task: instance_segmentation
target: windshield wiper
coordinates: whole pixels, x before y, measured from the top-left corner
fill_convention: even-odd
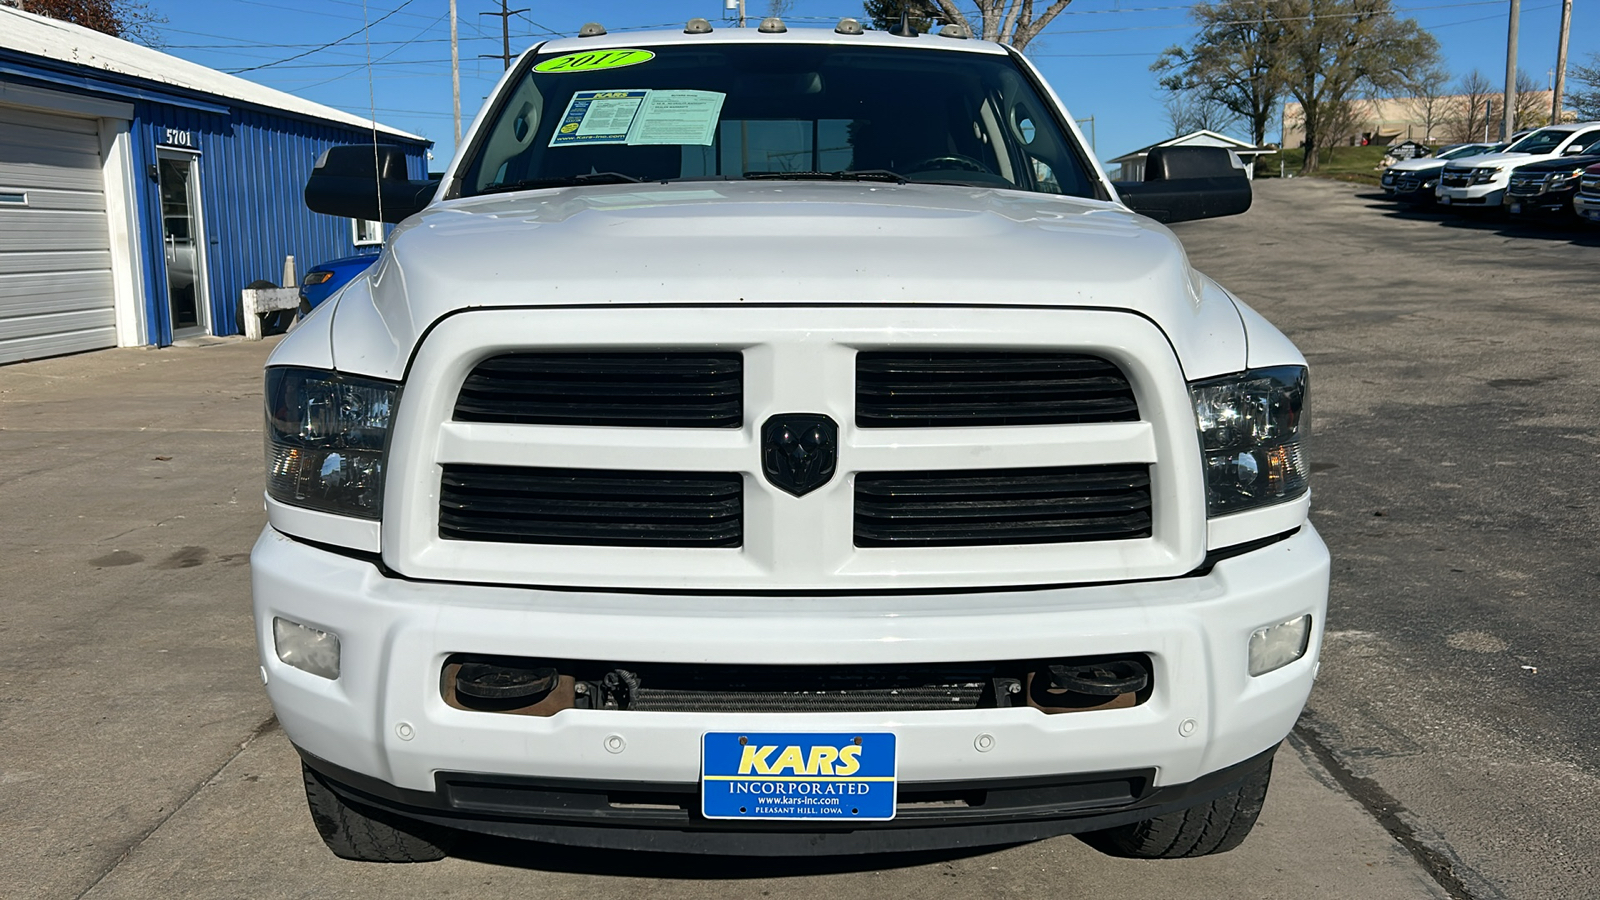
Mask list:
[[[762,171],[745,173],[743,177],[750,180],[813,180],[836,181],[883,181],[904,184],[908,183],[908,179],[898,173],[884,169],[868,169],[866,170],[846,170],[831,172],[805,171],[795,172]]]
[[[500,184],[492,184],[479,190],[479,194],[528,190],[551,187],[612,184],[642,183],[643,179],[612,171],[546,178],[530,179]]]

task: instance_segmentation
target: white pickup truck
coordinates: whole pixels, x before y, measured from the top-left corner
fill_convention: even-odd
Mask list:
[[[1265,798],[1273,752],[1294,724],[1313,685],[1326,608],[1330,556],[1308,519],[1307,370],[1300,352],[1258,314],[1192,267],[1167,222],[1243,212],[1251,193],[1235,158],[1211,147],[1155,152],[1142,184],[1109,183],[1047,83],[1023,56],[950,27],[931,34],[789,29],[773,18],[757,28],[607,35],[599,27],[531,49],[505,74],[440,182],[406,182],[398,153],[370,146],[329,150],[305,191],[314,210],[399,223],[378,261],[278,345],[266,368],[268,524],[251,556],[262,677],[284,730],[301,755],[312,818],[333,853],[374,862],[435,859],[476,833],[603,848],[760,855],[841,854],[1013,843],[1074,832],[1110,853],[1151,859],[1224,852],[1245,839]]]

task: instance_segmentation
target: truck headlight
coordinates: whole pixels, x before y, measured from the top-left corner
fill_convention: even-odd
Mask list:
[[[1208,516],[1217,516],[1287,501],[1303,495],[1308,489],[1309,465],[1302,445],[1310,430],[1305,418],[1308,377],[1305,367],[1289,366],[1253,370],[1237,375],[1190,384],[1206,477]]]
[[[1475,185],[1486,184],[1490,183],[1499,175],[1500,171],[1498,168],[1488,167],[1480,167],[1472,170],[1471,177],[1471,183]]]
[[[384,456],[398,385],[391,383],[320,370],[283,367],[266,370],[266,415],[267,495],[286,504],[337,514],[370,519],[380,518],[384,483]]]

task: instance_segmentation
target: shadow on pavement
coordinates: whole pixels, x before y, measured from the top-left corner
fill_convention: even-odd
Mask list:
[[[1356,195],[1358,199],[1366,201],[1386,217],[1393,219],[1436,222],[1442,227],[1458,229],[1493,232],[1507,237],[1567,243],[1575,245],[1600,247],[1600,228],[1586,226],[1580,221],[1547,221],[1512,218],[1502,210],[1478,209],[1452,209],[1440,206],[1404,203],[1391,200],[1381,192],[1364,192]]]
[[[681,880],[740,880],[823,875],[911,868],[930,864],[972,858],[1009,848],[1005,845],[937,851],[806,857],[757,857],[693,855],[575,847],[476,835],[469,843],[451,854],[455,858],[499,866],[558,873]]]

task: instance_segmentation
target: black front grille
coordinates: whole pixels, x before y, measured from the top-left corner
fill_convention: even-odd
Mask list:
[[[1509,183],[1508,192],[1513,195],[1523,196],[1536,195],[1540,193],[1543,185],[1543,178],[1539,179],[1514,179]]]
[[[458,421],[499,423],[604,426],[739,428],[742,424],[742,356],[739,352],[637,352],[515,353],[494,357],[480,363],[463,383],[453,416]]]
[[[736,473],[656,472],[461,465],[445,465],[441,484],[439,537],[451,540],[519,543],[643,547],[736,547],[742,544],[742,477]]]
[[[1579,193],[1587,197],[1600,196],[1600,177],[1594,176],[1586,176],[1581,180]]]
[[[1121,540],[1150,537],[1152,518],[1149,466],[1142,464],[1097,466],[922,472],[862,473],[855,478],[854,544],[858,547],[925,546],[979,546]]]
[[[1095,356],[1059,353],[1012,353],[988,351],[924,351],[916,352],[859,352],[856,365],[857,425],[864,428],[1034,425],[1135,421],[1139,417],[1136,400],[1127,378],[1115,364]]]
[[[1466,187],[1470,186],[1471,180],[1470,172],[1464,172],[1446,171],[1441,179],[1441,184],[1448,187]]]
[[[950,665],[940,666],[819,667],[795,666],[640,666],[638,685],[629,691],[624,701],[630,710],[670,712],[881,712],[978,709],[995,673],[993,664]]]
[[[1399,178],[1396,184],[1397,191],[1406,193],[1415,192],[1420,186],[1420,180],[1418,176],[1412,175],[1407,175]]]

